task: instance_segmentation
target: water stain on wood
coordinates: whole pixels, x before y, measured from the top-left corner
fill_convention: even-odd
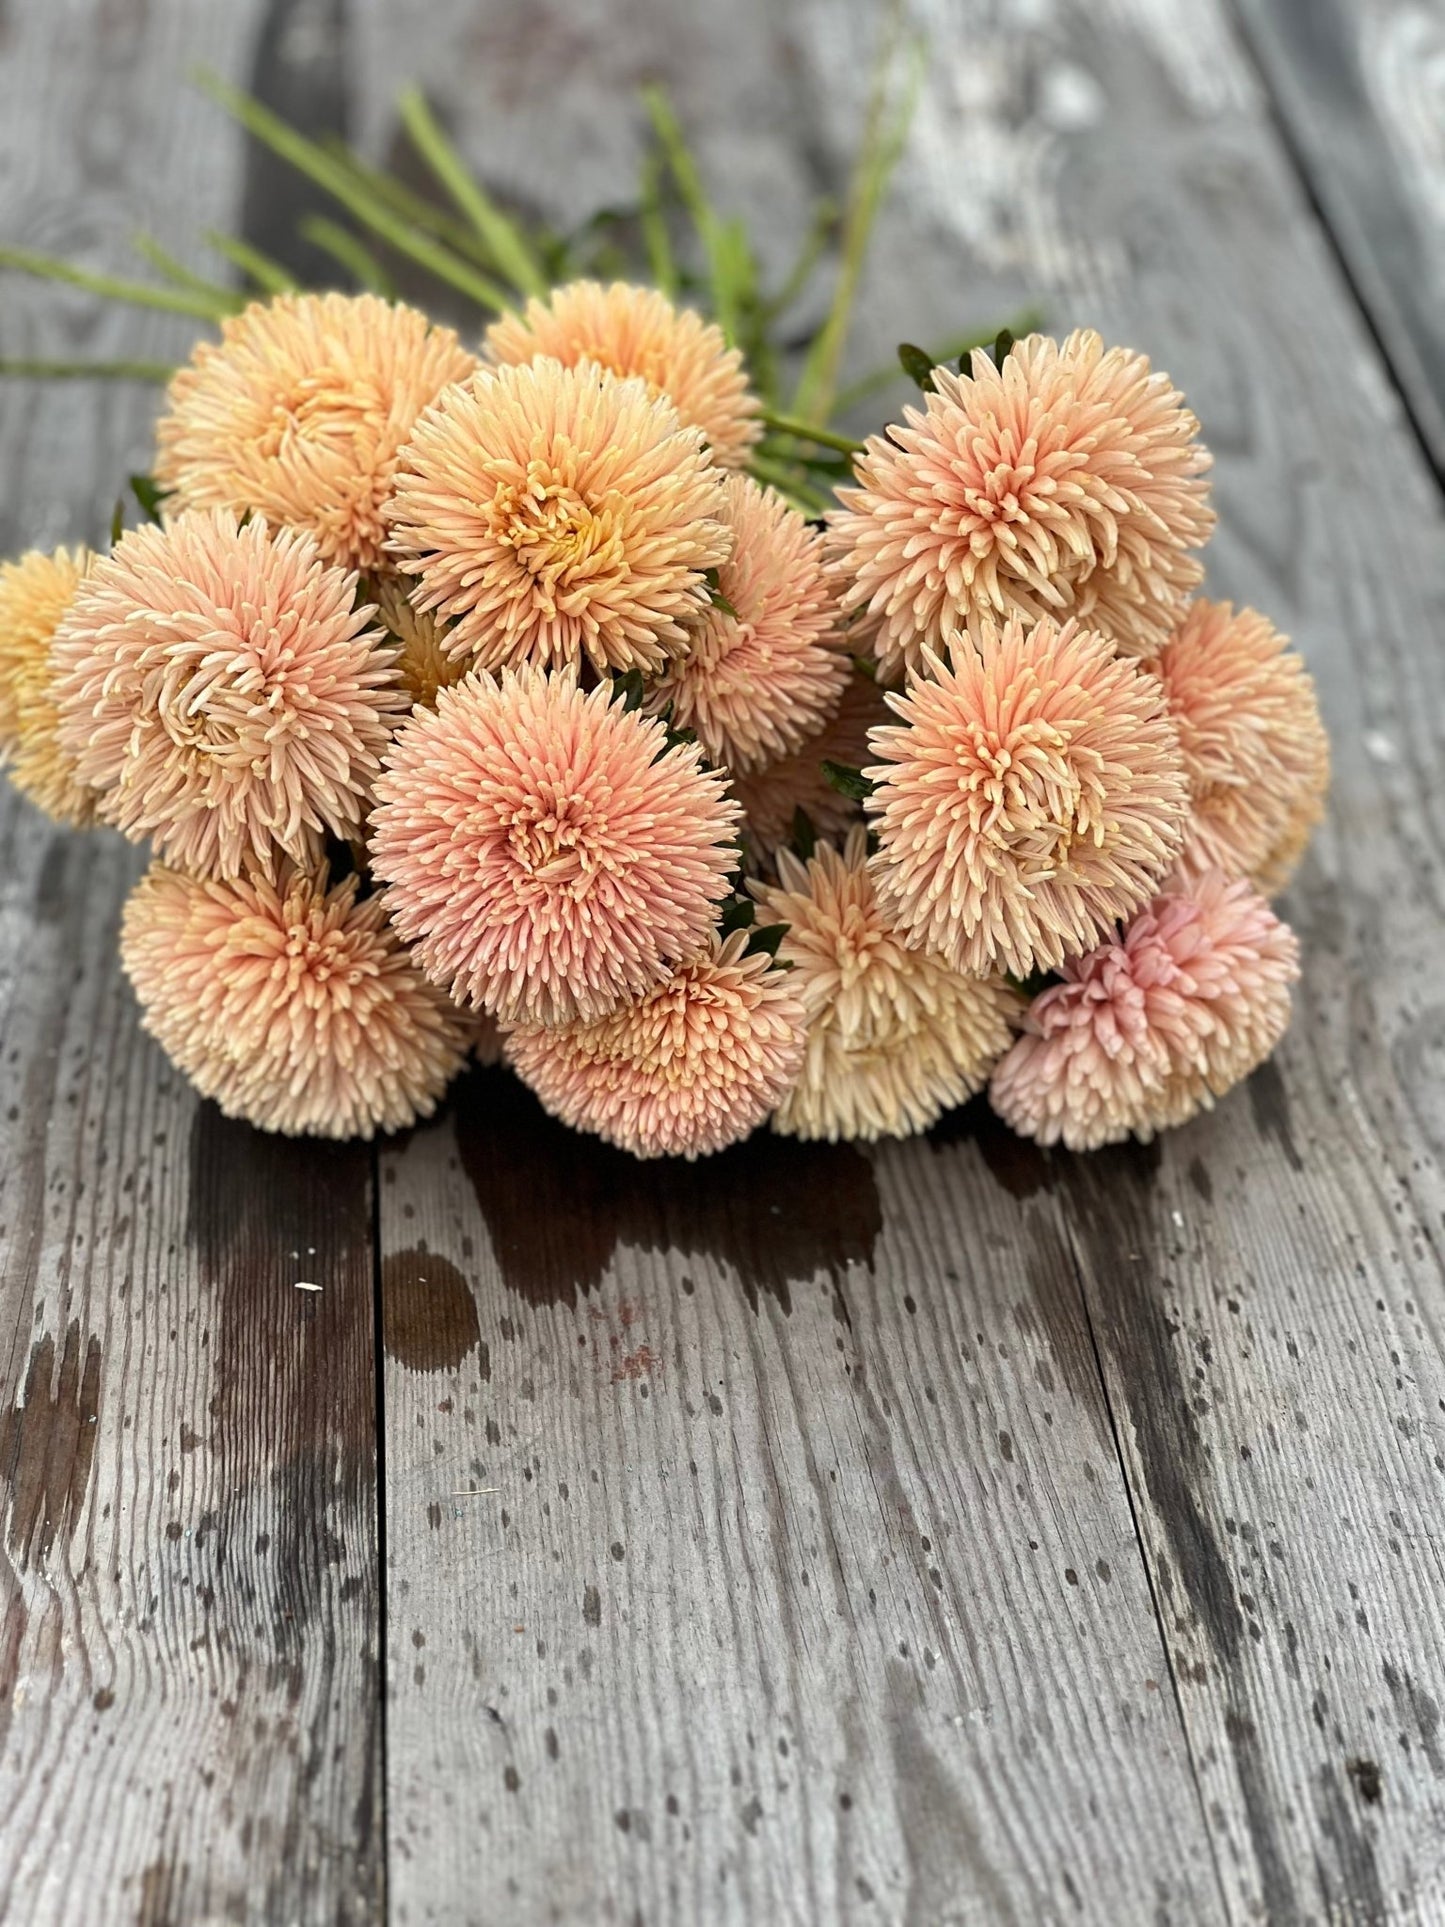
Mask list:
[[[386,1354],[416,1372],[455,1371],[482,1340],[477,1310],[470,1282],[451,1261],[420,1246],[387,1255],[382,1264],[382,1331]]]
[[[504,1070],[475,1070],[456,1086],[451,1107],[460,1158],[490,1232],[492,1248],[506,1284],[532,1305],[571,1304],[598,1287],[617,1247],[709,1255],[732,1266],[754,1311],[766,1295],[789,1312],[792,1288],[824,1273],[837,1282],[849,1264],[870,1263],[883,1223],[871,1161],[853,1145],[803,1144],[765,1131],[713,1157],[690,1164],[681,1160],[640,1161],[550,1119],[527,1088]]]
[[[990,1175],[1013,1197],[1023,1201],[1050,1187],[1054,1178],[1054,1167],[1049,1151],[1011,1131],[990,1107],[986,1093],[980,1093],[965,1104],[946,1114],[926,1134],[926,1139],[935,1150],[962,1143],[974,1143]]]
[[[1290,1103],[1286,1086],[1278,1064],[1270,1058],[1247,1079],[1246,1088],[1255,1125],[1262,1137],[1272,1139],[1279,1145],[1294,1172],[1304,1170],[1304,1162],[1295,1139]]]
[[[0,1417],[0,1477],[8,1495],[6,1541],[21,1570],[45,1561],[58,1538],[70,1538],[88,1492],[94,1454],[101,1380],[101,1347],[94,1334],[83,1345],[78,1320],[67,1326],[57,1368],[55,1339],[46,1333],[32,1349],[20,1403]]]

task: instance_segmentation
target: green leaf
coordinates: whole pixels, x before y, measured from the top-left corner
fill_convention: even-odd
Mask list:
[[[26,249],[0,247],[0,266],[44,279],[65,283],[112,300],[213,321],[235,312],[239,304],[235,296],[203,294],[194,289],[146,284],[83,269],[65,261]]]
[[[804,863],[812,858],[816,850],[817,836],[814,824],[802,806],[795,806],[792,822],[791,846]]]
[[[304,219],[299,230],[302,237],[329,255],[362,289],[386,299],[395,298],[395,282],[361,240],[347,228],[324,217],[312,216]]]
[[[774,432],[787,435],[821,447],[839,451],[851,457],[862,451],[863,443],[843,434],[812,425],[789,415],[764,410],[761,415],[765,425]]]
[[[125,506],[123,496],[117,498],[113,511],[110,528],[110,540],[112,549],[118,544],[124,531],[124,516]]]
[[[922,392],[932,392],[934,388],[933,371],[937,364],[925,350],[911,343],[903,342],[898,345],[897,352],[898,361],[903,371]]]
[[[753,927],[745,950],[748,954],[763,952],[775,958],[782,941],[787,935],[791,925],[785,923],[777,923],[769,925]]]
[[[161,519],[160,511],[164,496],[152,475],[135,472],[128,479],[133,494],[143,514],[152,522],[159,523]]]
[[[844,796],[859,802],[867,800],[878,786],[858,769],[825,758],[821,764],[823,774],[830,787]]]
[[[632,712],[640,709],[645,695],[645,687],[641,669],[634,667],[625,672],[613,671],[613,702],[621,698],[624,712]]]
[[[751,927],[755,923],[756,905],[750,897],[739,895],[733,897],[725,904],[719,922],[720,931],[725,937],[737,930]]]
[[[132,381],[163,384],[176,372],[173,367],[162,363],[117,361],[71,362],[56,360],[16,358],[0,358],[0,377],[32,379],[91,379],[113,381]]]
[[[997,334],[991,350],[992,358],[997,366],[1001,366],[1015,344],[1015,337],[1011,329],[1005,325]]]
[[[258,249],[241,239],[216,230],[207,230],[205,236],[208,245],[239,269],[257,289],[266,294],[275,295],[294,291],[298,284],[289,270]]]
[[[525,295],[545,295],[549,284],[533,249],[522,229],[495,204],[478,183],[441,128],[420,90],[412,86],[405,88],[399,99],[400,115],[413,144],[479,236],[497,268]]]
[[[652,281],[669,300],[675,299],[678,288],[678,272],[672,249],[662,197],[663,162],[659,151],[651,150],[644,158],[641,172],[639,218]]]

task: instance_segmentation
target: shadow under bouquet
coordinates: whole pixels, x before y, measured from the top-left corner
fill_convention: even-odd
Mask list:
[[[980,1088],[1015,1131],[1080,1150],[1183,1122],[1262,1062],[1287,1026],[1297,942],[1271,909],[1321,813],[1329,756],[1310,677],[1265,617],[1198,596],[1212,515],[1199,425],[1166,375],[1089,331],[899,352],[919,400],[862,443],[833,426],[848,305],[901,125],[875,123],[839,231],[837,290],[783,406],[777,326],[797,288],[765,301],[744,235],[712,212],[664,102],[632,232],[644,267],[625,279],[607,246],[530,234],[486,198],[415,95],[407,124],[449,202],[425,201],[230,97],[243,121],[334,194],[354,223],[322,234],[356,292],[301,292],[275,263],[233,246],[251,287],[238,296],[176,267],[163,283],[220,326],[170,378],[134,527],[118,515],[109,552],[32,553],[0,570],[0,745],[16,787],[66,825],[108,825],[154,852],[125,909],[120,950],[147,1028],[200,1092],[264,1130],[349,1138],[427,1116],[470,1052],[503,1057],[557,1117],[640,1156],[709,1154],[764,1125],[801,1138],[866,1139],[918,1132]],[[392,258],[414,261],[495,315],[476,342],[393,295]]]

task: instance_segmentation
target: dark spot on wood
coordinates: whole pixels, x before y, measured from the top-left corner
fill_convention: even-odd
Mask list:
[[[99,1712],[107,1711],[115,1702],[114,1692],[109,1688],[100,1688],[93,1697],[94,1708]]]
[[[1022,1200],[1033,1196],[1051,1184],[1053,1175],[1050,1154],[1037,1144],[1010,1131],[989,1105],[986,1093],[980,1093],[965,1104],[946,1114],[926,1134],[927,1141],[937,1150],[961,1143],[974,1143],[989,1173],[1012,1197]]]
[[[1414,1727],[1435,1778],[1445,1777],[1445,1752],[1442,1748],[1440,1734],[1441,1714],[1437,1700],[1413,1680],[1409,1673],[1385,1660],[1382,1667],[1382,1674],[1399,1717],[1403,1723]]]
[[[1371,1758],[1356,1757],[1346,1761],[1346,1771],[1353,1783],[1359,1799],[1366,1805],[1377,1805],[1383,1797],[1383,1785],[1382,1774],[1379,1764]]]
[[[765,1295],[789,1312],[792,1287],[825,1273],[836,1281],[849,1264],[869,1264],[883,1223],[871,1162],[851,1145],[806,1144],[761,1130],[745,1143],[691,1165],[681,1160],[639,1161],[551,1120],[518,1079],[496,1068],[475,1070],[456,1084],[450,1106],[462,1164],[491,1234],[492,1248],[506,1284],[532,1305],[572,1304],[599,1286],[616,1247],[710,1255],[732,1266],[754,1311]]]
[[[1382,1927],[1394,1917],[1394,1909],[1387,1905],[1368,1823],[1351,1802],[1335,1768],[1328,1764],[1319,1769],[1317,1807],[1320,1835],[1332,1850],[1333,1866],[1324,1852],[1316,1850],[1315,1865],[1326,1920],[1356,1922]]]
[[[520,1774],[514,1765],[508,1764],[504,1770],[503,1777],[503,1783],[506,1790],[510,1793],[515,1793],[519,1790],[521,1783]]]
[[[1014,1460],[1014,1444],[1011,1434],[1005,1430],[1001,1430],[998,1435],[999,1446],[1005,1463],[1012,1464]]]
[[[1187,1173],[1190,1182],[1197,1195],[1207,1204],[1213,1203],[1214,1191],[1213,1182],[1208,1171],[1200,1158],[1196,1157],[1189,1162]]]
[[[383,1342],[388,1355],[415,1372],[457,1371],[470,1352],[480,1344],[480,1325],[471,1283],[450,1261],[421,1247],[388,1254],[383,1260],[381,1276]]]
[[[1278,1064],[1272,1057],[1259,1067],[1246,1082],[1253,1119],[1261,1136],[1277,1143],[1294,1172],[1303,1171],[1304,1165],[1293,1132],[1291,1110],[1287,1090]]]
[[[600,1625],[601,1613],[600,1590],[596,1585],[588,1585],[584,1588],[583,1601],[583,1618],[585,1624],[595,1627]]]
[[[763,1810],[760,1800],[755,1796],[746,1803],[741,1812],[740,1817],[744,1828],[750,1837],[756,1837],[758,1826],[763,1814]]]
[[[427,1514],[430,1530],[439,1530],[441,1522],[441,1505],[434,1501],[428,1504]]]
[[[7,1498],[5,1540],[21,1571],[46,1559],[58,1537],[70,1539],[89,1489],[97,1430],[102,1361],[99,1339],[93,1335],[82,1345],[79,1322],[73,1319],[67,1327],[57,1366],[55,1340],[47,1333],[32,1347],[20,1402],[0,1417],[0,1484]]]

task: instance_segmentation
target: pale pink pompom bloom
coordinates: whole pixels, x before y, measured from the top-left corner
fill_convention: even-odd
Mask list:
[[[322,836],[359,834],[389,731],[405,705],[392,650],[383,647],[370,607],[355,607],[356,576],[325,565],[311,537],[289,529],[272,534],[260,518],[241,526],[228,510],[182,514],[164,526],[133,529],[87,574],[51,648],[63,748],[74,757],[78,779],[100,791],[99,814],[135,842],[149,838],[165,861],[202,875],[234,876],[251,867],[272,876],[278,854],[314,862]]]
[[[494,364],[522,364],[546,355],[570,366],[586,359],[618,376],[641,378],[651,394],[666,397],[686,426],[700,431],[717,466],[741,468],[762,431],[759,403],[749,391],[741,351],[728,346],[720,328],[691,310],[676,307],[656,288],[582,280],[554,289],[545,299],[533,298],[521,314],[505,314],[488,329],[483,351]]]
[[[1191,877],[1212,869],[1250,878],[1268,895],[1283,888],[1321,815],[1329,779],[1329,747],[1313,683],[1302,660],[1267,619],[1255,612],[1201,599],[1195,602],[1154,663],[1177,731],[1190,791],[1191,817],[1179,867]]]
[[[355,876],[328,890],[324,881],[282,864],[275,883],[258,878],[206,882],[154,864],[128,898],[122,927],[121,958],[141,1004],[143,1024],[191,1082],[225,1112],[270,1131],[347,1139],[399,1128],[429,1114],[466,1054],[467,1022],[419,972],[388,925],[381,896],[358,900]]]
[[[821,844],[806,865],[786,849],[778,853],[779,886],[753,885],[760,923],[788,925],[777,952],[807,1016],[807,1047],[801,1074],[774,1114],[773,1128],[786,1135],[833,1140],[907,1136],[922,1130],[981,1087],[1012,1038],[1012,1020],[1023,1010],[1020,996],[1000,979],[963,976],[932,954],[909,948],[881,910],[867,865],[866,832],[860,824],[850,831],[843,852]]]
[[[744,829],[750,852],[765,862],[792,836],[796,812],[801,809],[817,835],[831,836],[843,833],[860,815],[860,805],[829,784],[822,767],[825,760],[855,770],[869,760],[869,729],[891,717],[883,692],[871,676],[855,669],[844,686],[835,711],[820,731],[805,740],[796,751],[753,772],[730,771],[732,791],[744,810]]]
[[[1181,848],[1187,793],[1178,746],[1157,681],[1074,621],[1060,627],[1046,617],[1029,628],[1016,614],[1001,631],[984,630],[976,646],[957,638],[950,666],[928,652],[924,677],[888,701],[901,721],[870,733],[878,765],[866,772],[878,785],[868,803],[880,838],[875,870],[881,900],[910,941],[938,952],[957,970],[982,975],[1003,971],[1023,978],[1091,948],[1100,933],[1147,901]]]
[[[724,482],[722,517],[734,536],[732,554],[719,570],[720,603],[714,603],[696,624],[686,654],[673,659],[653,689],[649,705],[658,712],[670,704],[674,726],[694,729],[708,759],[736,770],[753,770],[794,752],[824,724],[837,705],[852,667],[838,630],[838,609],[825,575],[821,535],[777,494],[744,476],[731,476]]]
[[[94,821],[96,794],[77,779],[74,756],[62,745],[51,658],[52,640],[94,558],[87,550],[61,548],[49,553],[34,551],[0,567],[0,761],[16,788],[41,810],[68,827],[86,828]]]
[[[1162,644],[1203,572],[1195,555],[1213,527],[1197,421],[1164,374],[1152,372],[1147,359],[1081,330],[1060,343],[1037,334],[1015,344],[998,368],[982,351],[973,355],[971,376],[938,369],[922,409],[905,408],[905,423],[869,439],[855,464],[858,486],[842,489],[828,524],[846,608],[860,611],[885,674],[921,669],[926,649],[939,654],[956,629],[972,632],[1009,614],[1075,616],[1129,653],[1149,654]]]
[[[783,1097],[802,1064],[805,1017],[788,979],[763,952],[747,952],[747,933],[738,931],[720,943],[714,936],[706,950],[646,997],[595,1022],[552,1028],[525,1026],[512,1032],[505,1047],[512,1063],[546,1108],[572,1128],[592,1132],[637,1157],[708,1155],[751,1134]]]
[[[1296,938],[1245,881],[1209,872],[1184,889],[1174,886],[1154,899],[1123,933],[1063,967],[1064,980],[1033,999],[1021,1035],[995,1071],[989,1091],[993,1107],[1014,1130],[1042,1142],[1085,1151],[1132,1135],[1143,1140],[1196,1114],[1264,1061],[1282,1036],[1290,1016],[1290,986],[1299,976]]]
[[[390,884],[389,911],[429,976],[472,1005],[507,1020],[558,1023],[601,1016],[622,1001],[644,995],[705,942],[735,863],[736,807],[726,796],[721,777],[702,768],[696,745],[667,746],[664,725],[614,703],[607,685],[584,694],[571,679],[528,669],[494,678],[479,672],[439,694],[435,711],[417,710],[393,741],[377,792],[371,855],[376,873]]]
[[[202,342],[172,380],[157,432],[156,478],[176,509],[225,508],[310,532],[327,560],[347,568],[373,570],[381,559],[384,536],[381,509],[391,491],[398,452],[422,412],[448,383],[464,379],[478,364],[451,329],[435,325],[421,312],[368,295],[285,293],[223,321],[221,343]]]
[[[707,572],[725,562],[733,544],[722,520],[721,472],[710,464],[696,431],[684,429],[670,403],[650,397],[642,381],[619,379],[586,362],[573,369],[547,360],[487,371],[447,390],[421,419],[403,455],[390,509],[390,553],[400,570],[419,579],[411,597],[416,608],[452,623],[443,643],[449,654],[488,671],[530,663],[545,668],[639,669],[650,677],[688,646],[692,626],[710,607]]]

